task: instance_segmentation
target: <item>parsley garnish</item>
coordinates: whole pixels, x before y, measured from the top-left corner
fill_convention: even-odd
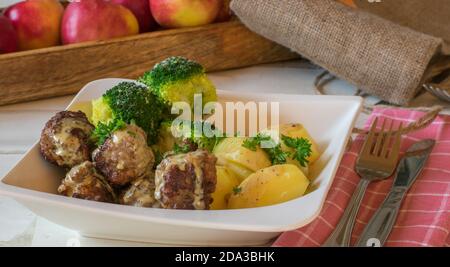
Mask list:
[[[183,136],[183,140],[187,141],[198,146],[199,149],[205,149],[212,152],[215,147],[227,136],[223,134],[218,130],[209,122],[205,121],[195,121],[191,123],[191,127],[190,132],[182,132]],[[207,135],[204,132],[207,127],[213,131]],[[180,131],[184,131],[181,128]]]
[[[242,188],[238,186],[237,186],[233,188],[233,194],[235,195],[239,194],[242,190]]]
[[[249,138],[245,140],[244,141],[242,145],[244,147],[253,151],[256,151],[258,146],[264,141],[270,141],[271,139],[271,137],[258,133],[255,137]]]
[[[255,152],[259,145],[269,156],[271,160],[273,165],[282,164],[286,163],[288,157],[292,155],[292,159],[297,160],[301,166],[306,167],[308,163],[308,159],[311,155],[311,144],[308,139],[304,138],[294,138],[282,135],[282,140],[287,147],[293,148],[294,152],[292,153],[282,150],[280,143],[276,144],[274,140],[270,136],[259,133],[254,137],[246,139],[243,143],[242,146]],[[267,147],[261,147],[261,142],[266,142]]]
[[[242,145],[244,147],[256,152],[257,146],[261,146],[261,142],[266,142],[267,146],[268,147],[262,147],[262,148],[269,156],[273,165],[283,164],[286,163],[286,160],[289,155],[289,152],[282,151],[281,146],[280,144],[276,144],[275,142],[270,136],[259,133],[256,136],[245,140]]]
[[[282,151],[281,146],[280,144],[279,144],[272,148],[266,148],[262,150],[264,150],[268,153],[271,159],[273,165],[283,164],[286,163],[287,157],[289,156],[289,152]]]
[[[108,123],[105,123],[99,122],[92,134],[91,139],[99,146],[103,144],[107,138],[109,138],[112,133],[125,127],[126,123],[122,120],[117,118],[112,121]]]
[[[178,145],[180,144],[175,143],[174,145],[173,152],[176,154],[182,154],[187,153],[191,151],[191,146],[188,144]]]
[[[312,151],[311,148],[311,144],[308,139],[301,137],[303,138],[293,138],[286,136],[282,135],[282,140],[286,146],[294,149],[294,152],[291,158],[298,161],[302,167],[306,167],[308,163],[308,159],[311,155]]]

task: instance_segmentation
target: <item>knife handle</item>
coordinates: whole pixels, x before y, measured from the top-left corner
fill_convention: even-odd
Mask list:
[[[406,192],[406,187],[396,187],[390,192],[384,201],[381,206],[375,213],[369,222],[364,229],[359,239],[356,243],[356,246],[363,247],[372,246],[373,242],[377,243],[381,246],[383,246],[389,235],[396,220],[401,204]]]
[[[334,230],[322,246],[326,247],[346,247],[350,246],[351,235],[358,211],[365,193],[367,187],[370,182],[368,179],[361,178],[351,198],[349,203],[342,216],[339,222]]]

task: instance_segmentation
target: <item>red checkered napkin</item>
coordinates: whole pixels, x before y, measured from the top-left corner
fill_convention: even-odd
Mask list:
[[[437,142],[421,174],[412,186],[403,202],[395,225],[385,245],[390,246],[450,246],[450,116],[441,115],[430,125],[424,129],[404,136],[402,143],[402,152],[415,142],[427,138],[434,138]],[[349,151],[345,153],[320,215],[311,223],[306,226],[293,231],[283,233],[275,242],[273,246],[319,246],[324,243],[337,224],[353,193],[360,178],[354,171],[356,159],[363,142],[363,137],[358,136]],[[363,229],[382,202],[391,188],[393,178],[375,182],[369,185],[360,208],[352,235],[351,244],[355,243]],[[366,123],[367,129],[375,117],[387,118],[406,123],[414,121],[423,116],[424,112],[392,108],[376,108]]]

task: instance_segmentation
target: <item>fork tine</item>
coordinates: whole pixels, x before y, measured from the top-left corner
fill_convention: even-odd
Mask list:
[[[360,154],[363,155],[370,155],[372,150],[374,138],[375,138],[375,131],[378,120],[377,116],[372,123],[371,127],[364,143],[363,146],[362,150]]]
[[[397,157],[398,157],[401,143],[401,139],[403,127],[403,123],[401,121],[399,127],[395,136],[395,140],[390,153],[389,158],[392,160]]]
[[[389,149],[390,146],[393,133],[394,121],[392,120],[390,120],[390,126],[387,128],[389,129],[387,133],[386,132],[385,142],[383,146],[382,150],[380,154],[381,157],[386,158],[388,157]]]
[[[384,118],[382,124],[381,130],[377,132],[376,142],[375,146],[373,150],[373,155],[375,156],[379,156],[379,152],[380,154],[382,147],[383,149],[383,144],[385,140],[384,139],[384,135],[385,137],[384,131],[386,123],[387,118]]]

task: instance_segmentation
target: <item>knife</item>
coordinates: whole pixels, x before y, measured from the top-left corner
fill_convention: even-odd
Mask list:
[[[403,199],[409,189],[419,175],[425,164],[435,144],[435,140],[427,139],[413,144],[407,151],[398,166],[392,188],[380,207],[375,213],[363,231],[359,239],[356,243],[356,246],[360,247],[375,246],[383,246],[392,229],[395,222]]]

